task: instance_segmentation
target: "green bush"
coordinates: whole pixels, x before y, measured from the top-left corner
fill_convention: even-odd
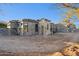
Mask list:
[[[7,24],[1,23],[0,24],[0,28],[7,28]]]

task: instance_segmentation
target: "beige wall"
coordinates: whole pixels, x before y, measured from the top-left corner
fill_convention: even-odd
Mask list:
[[[7,28],[11,28],[11,26],[9,25],[11,25],[9,21],[7,24]]]
[[[57,32],[67,32],[67,28],[62,24],[56,24],[57,28]]]
[[[37,24],[33,22],[29,22],[25,21],[21,23],[23,23],[21,26],[22,30],[21,28],[21,34],[24,35],[32,35],[36,34],[35,31],[35,24]],[[24,26],[27,26],[27,28],[24,28]]]
[[[43,34],[46,35],[50,34],[50,22],[44,20],[40,20],[42,21],[39,21],[39,34]],[[47,28],[48,25],[48,30]]]
[[[20,23],[18,31],[19,31],[20,35],[28,35],[41,34],[46,35],[51,34],[50,27],[51,26],[50,22],[45,20],[41,20],[37,23],[37,22],[23,21],[21,19]],[[39,24],[38,25],[38,32],[35,32],[35,24]],[[10,27],[14,25],[10,24]],[[9,28],[9,23],[8,26]],[[28,26],[28,30],[27,28]],[[53,26],[53,25],[52,24],[52,26]],[[25,28],[25,26],[26,26],[26,27]]]

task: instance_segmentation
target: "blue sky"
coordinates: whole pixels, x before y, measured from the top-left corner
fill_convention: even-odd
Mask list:
[[[23,4],[25,3],[22,4],[18,3],[20,4],[16,3],[18,4],[0,4],[0,20],[8,21],[9,20],[14,20],[26,18],[36,19],[34,20],[42,18],[46,18],[50,20],[55,23],[59,23],[62,19],[63,20],[64,17],[63,17],[65,13],[65,12],[69,11],[65,8],[62,8],[60,5],[51,3],[34,3],[36,4],[32,3],[27,3]],[[78,22],[77,23],[78,25]]]
[[[1,4],[0,7],[2,10],[0,14],[0,19],[3,20],[12,20],[16,19],[29,18],[35,19],[46,18],[52,21],[53,22],[57,23],[57,21],[58,23],[60,19],[62,14],[62,10],[61,9],[59,10],[58,6],[55,5],[57,4],[51,4],[49,3],[45,4],[47,3],[43,4],[37,4],[39,3],[35,4],[31,3],[33,4]]]

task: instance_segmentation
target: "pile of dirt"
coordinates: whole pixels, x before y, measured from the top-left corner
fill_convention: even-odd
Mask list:
[[[79,44],[78,43],[68,42],[64,42],[67,44],[65,48],[64,48],[58,52],[55,52],[51,54],[48,55],[51,56],[79,56]]]

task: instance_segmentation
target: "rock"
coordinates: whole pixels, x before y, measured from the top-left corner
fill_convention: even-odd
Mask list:
[[[71,42],[64,42],[67,44],[66,47],[59,51],[62,51],[60,52],[56,52],[52,54],[48,54],[51,56],[79,56],[79,44]]]
[[[56,52],[52,54],[49,54],[49,56],[65,56],[60,52]]]
[[[63,54],[67,56],[75,56],[79,55],[79,44],[71,42],[68,42],[67,45],[68,46],[63,49]]]
[[[64,48],[62,53],[66,56],[76,56],[77,55],[75,49],[74,51],[73,46],[69,46],[69,47]]]
[[[76,49],[76,53],[79,57],[79,49]]]

